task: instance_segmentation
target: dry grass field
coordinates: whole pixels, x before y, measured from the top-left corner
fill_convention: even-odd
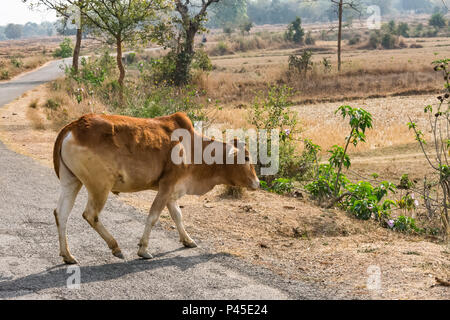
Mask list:
[[[60,44],[64,37],[58,36],[42,38],[36,38],[17,40],[0,41],[0,81],[3,81],[11,79],[18,75],[32,70],[43,65],[50,60],[54,59],[53,54]],[[82,42],[82,50],[81,54],[88,54],[94,52],[99,46],[99,42],[94,40],[89,39]],[[68,37],[72,39],[73,44],[75,41],[74,37]]]

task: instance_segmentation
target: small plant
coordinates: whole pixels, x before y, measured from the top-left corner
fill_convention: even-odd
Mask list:
[[[16,68],[21,68],[23,65],[23,61],[16,57],[14,57],[10,59],[12,65]]]
[[[308,72],[307,71],[311,70],[313,65],[312,58],[312,51],[308,50],[304,50],[301,55],[290,55],[289,58],[289,69],[291,70],[295,70],[300,73],[306,74]]]
[[[133,64],[136,60],[136,53],[132,52],[126,55],[126,61],[128,65],[129,65]]]
[[[7,70],[3,70],[2,72],[1,70],[0,79],[1,80],[6,80],[10,79],[9,71]]]
[[[267,191],[272,192],[279,194],[287,194],[292,192],[294,188],[293,182],[292,179],[284,178],[278,178],[269,183],[263,180],[261,180],[261,188]]]
[[[71,57],[73,54],[73,49],[72,42],[70,38],[64,38],[64,40],[60,43],[60,47],[56,49],[53,55],[54,57],[65,58]]]
[[[221,41],[217,44],[217,48],[216,48],[219,55],[223,55],[227,54],[229,50],[227,45],[226,43]]]
[[[421,232],[421,228],[420,230],[416,225],[415,219],[410,217],[408,217],[401,215],[394,220],[394,224],[393,228],[398,231],[403,232],[413,231],[418,233]]]
[[[28,107],[33,109],[37,109],[39,100],[37,99],[33,99],[35,100],[32,100],[28,106]]]
[[[401,177],[399,185],[396,187],[399,189],[408,190],[414,187],[414,182],[409,179],[409,175],[407,174],[403,174]]]
[[[309,31],[306,35],[305,40],[305,44],[308,45],[314,45],[315,43],[315,39],[313,37],[311,32]]]
[[[52,99],[48,99],[46,103],[44,104],[44,108],[45,107],[51,110],[57,110],[60,106],[60,102],[59,104],[56,100]]]
[[[244,20],[239,26],[240,32],[241,30],[242,35],[245,35],[245,33],[250,33],[250,32],[254,25],[252,21],[250,20]]]
[[[322,61],[322,64],[324,68],[324,72],[327,73],[331,72],[332,67],[330,59],[326,57],[324,57]]]
[[[198,69],[205,71],[211,71],[213,68],[211,61],[207,53],[203,50],[197,50],[194,56],[192,66],[193,68]]]
[[[365,130],[372,128],[372,115],[368,112],[361,108],[353,108],[349,106],[341,106],[335,113],[340,112],[343,119],[347,117],[349,118],[349,124],[351,128],[350,132],[346,139],[345,148],[335,148],[332,152],[332,156],[330,157],[330,161],[337,169],[337,177],[335,182],[334,195],[337,196],[340,188],[339,177],[343,166],[350,168],[350,160],[347,154],[348,147],[351,143],[356,147],[359,142],[365,142]]]

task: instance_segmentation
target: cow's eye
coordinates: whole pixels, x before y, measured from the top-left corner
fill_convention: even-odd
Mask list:
[[[246,163],[247,162],[249,161],[249,157],[247,155],[245,158]]]

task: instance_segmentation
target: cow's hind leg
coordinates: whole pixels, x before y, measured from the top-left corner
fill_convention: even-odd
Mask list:
[[[73,208],[76,197],[81,188],[82,184],[79,179],[74,176],[66,167],[62,162],[60,169],[61,192],[57,208],[54,212],[55,219],[58,230],[59,241],[60,245],[60,256],[62,256],[65,263],[70,264],[74,264],[78,262],[75,259],[71,254],[68,247],[66,231],[68,218]]]
[[[124,259],[124,257],[119,247],[117,241],[113,237],[106,229],[99,219],[99,215],[105,204],[108,197],[109,191],[108,189],[93,191],[88,189],[88,202],[85,210],[83,214],[83,218],[89,223],[91,227],[97,231],[100,236],[104,239],[108,246],[112,251],[113,255],[119,258]]]
[[[190,248],[194,248],[198,246],[195,242],[189,235],[186,231],[183,224],[182,219],[182,215],[181,210],[176,201],[169,201],[167,205],[167,207],[174,222],[175,222],[177,229],[179,233],[180,239],[184,246]]]

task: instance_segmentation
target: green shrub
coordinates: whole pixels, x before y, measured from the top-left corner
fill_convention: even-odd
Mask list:
[[[128,65],[129,65],[133,64],[136,60],[136,53],[132,52],[126,55],[126,61]]]
[[[70,38],[64,38],[64,40],[60,43],[60,47],[56,49],[53,55],[54,57],[65,58],[71,57],[73,54],[73,49],[72,42]]]
[[[429,25],[439,29],[444,27],[445,25],[446,27],[446,21],[442,13],[436,13],[432,15],[429,21]]]
[[[216,48],[219,55],[224,55],[228,53],[229,52],[227,44],[224,42],[220,41],[217,45],[217,47]]]
[[[261,187],[262,189],[267,191],[272,192],[279,194],[287,194],[292,192],[294,188],[293,181],[292,179],[284,178],[278,178],[269,183],[263,180],[260,180]]]
[[[381,41],[379,33],[375,32],[374,32],[370,34],[368,45],[371,49],[375,49],[380,45]]]
[[[355,35],[349,39],[348,43],[350,44],[348,45],[355,45],[359,43],[360,43],[361,38],[360,35],[357,34]]]
[[[300,17],[296,17],[294,21],[289,24],[288,29],[285,34],[285,40],[293,42],[299,44],[303,44],[304,38],[304,34],[305,36],[304,30],[301,26],[302,22]]]
[[[52,110],[56,110],[60,107],[60,103],[53,99],[48,99],[46,103],[44,104],[44,108],[45,107]]]
[[[422,230],[416,226],[416,223],[414,218],[410,217],[406,217],[402,215],[401,216],[394,220],[394,229],[401,232],[409,232],[407,231],[421,232]]]
[[[17,68],[21,68],[23,65],[23,64],[22,60],[16,57],[12,57],[10,60],[12,65]]]
[[[194,56],[192,66],[193,68],[202,70],[207,71],[211,71],[213,68],[211,61],[207,53],[203,50],[197,50]]]
[[[407,37],[409,37],[409,27],[408,23],[404,22],[400,22],[397,27],[397,29],[396,34],[400,36]]]
[[[290,55],[289,58],[289,69],[291,70],[295,70],[300,73],[306,74],[308,70],[311,70],[313,65],[312,58],[312,51],[308,50],[304,50],[301,55]]]
[[[306,35],[305,40],[305,44],[308,45],[313,45],[315,44],[315,40],[312,36],[312,33],[309,31]]]
[[[382,47],[386,49],[395,49],[396,37],[391,34],[387,33],[386,33],[382,35],[381,42]]]
[[[175,88],[169,87],[157,87],[155,86],[143,96],[139,96],[133,93],[129,93],[134,99],[130,97],[128,107],[121,111],[122,114],[135,117],[148,118],[152,118],[160,116],[169,115],[181,111],[186,113],[192,121],[205,121],[207,118],[202,105],[196,103],[195,98],[198,94],[197,90],[187,88],[180,91]]]
[[[9,71],[7,70],[3,70],[2,72],[1,70],[0,79],[1,80],[6,80],[10,79]]]

